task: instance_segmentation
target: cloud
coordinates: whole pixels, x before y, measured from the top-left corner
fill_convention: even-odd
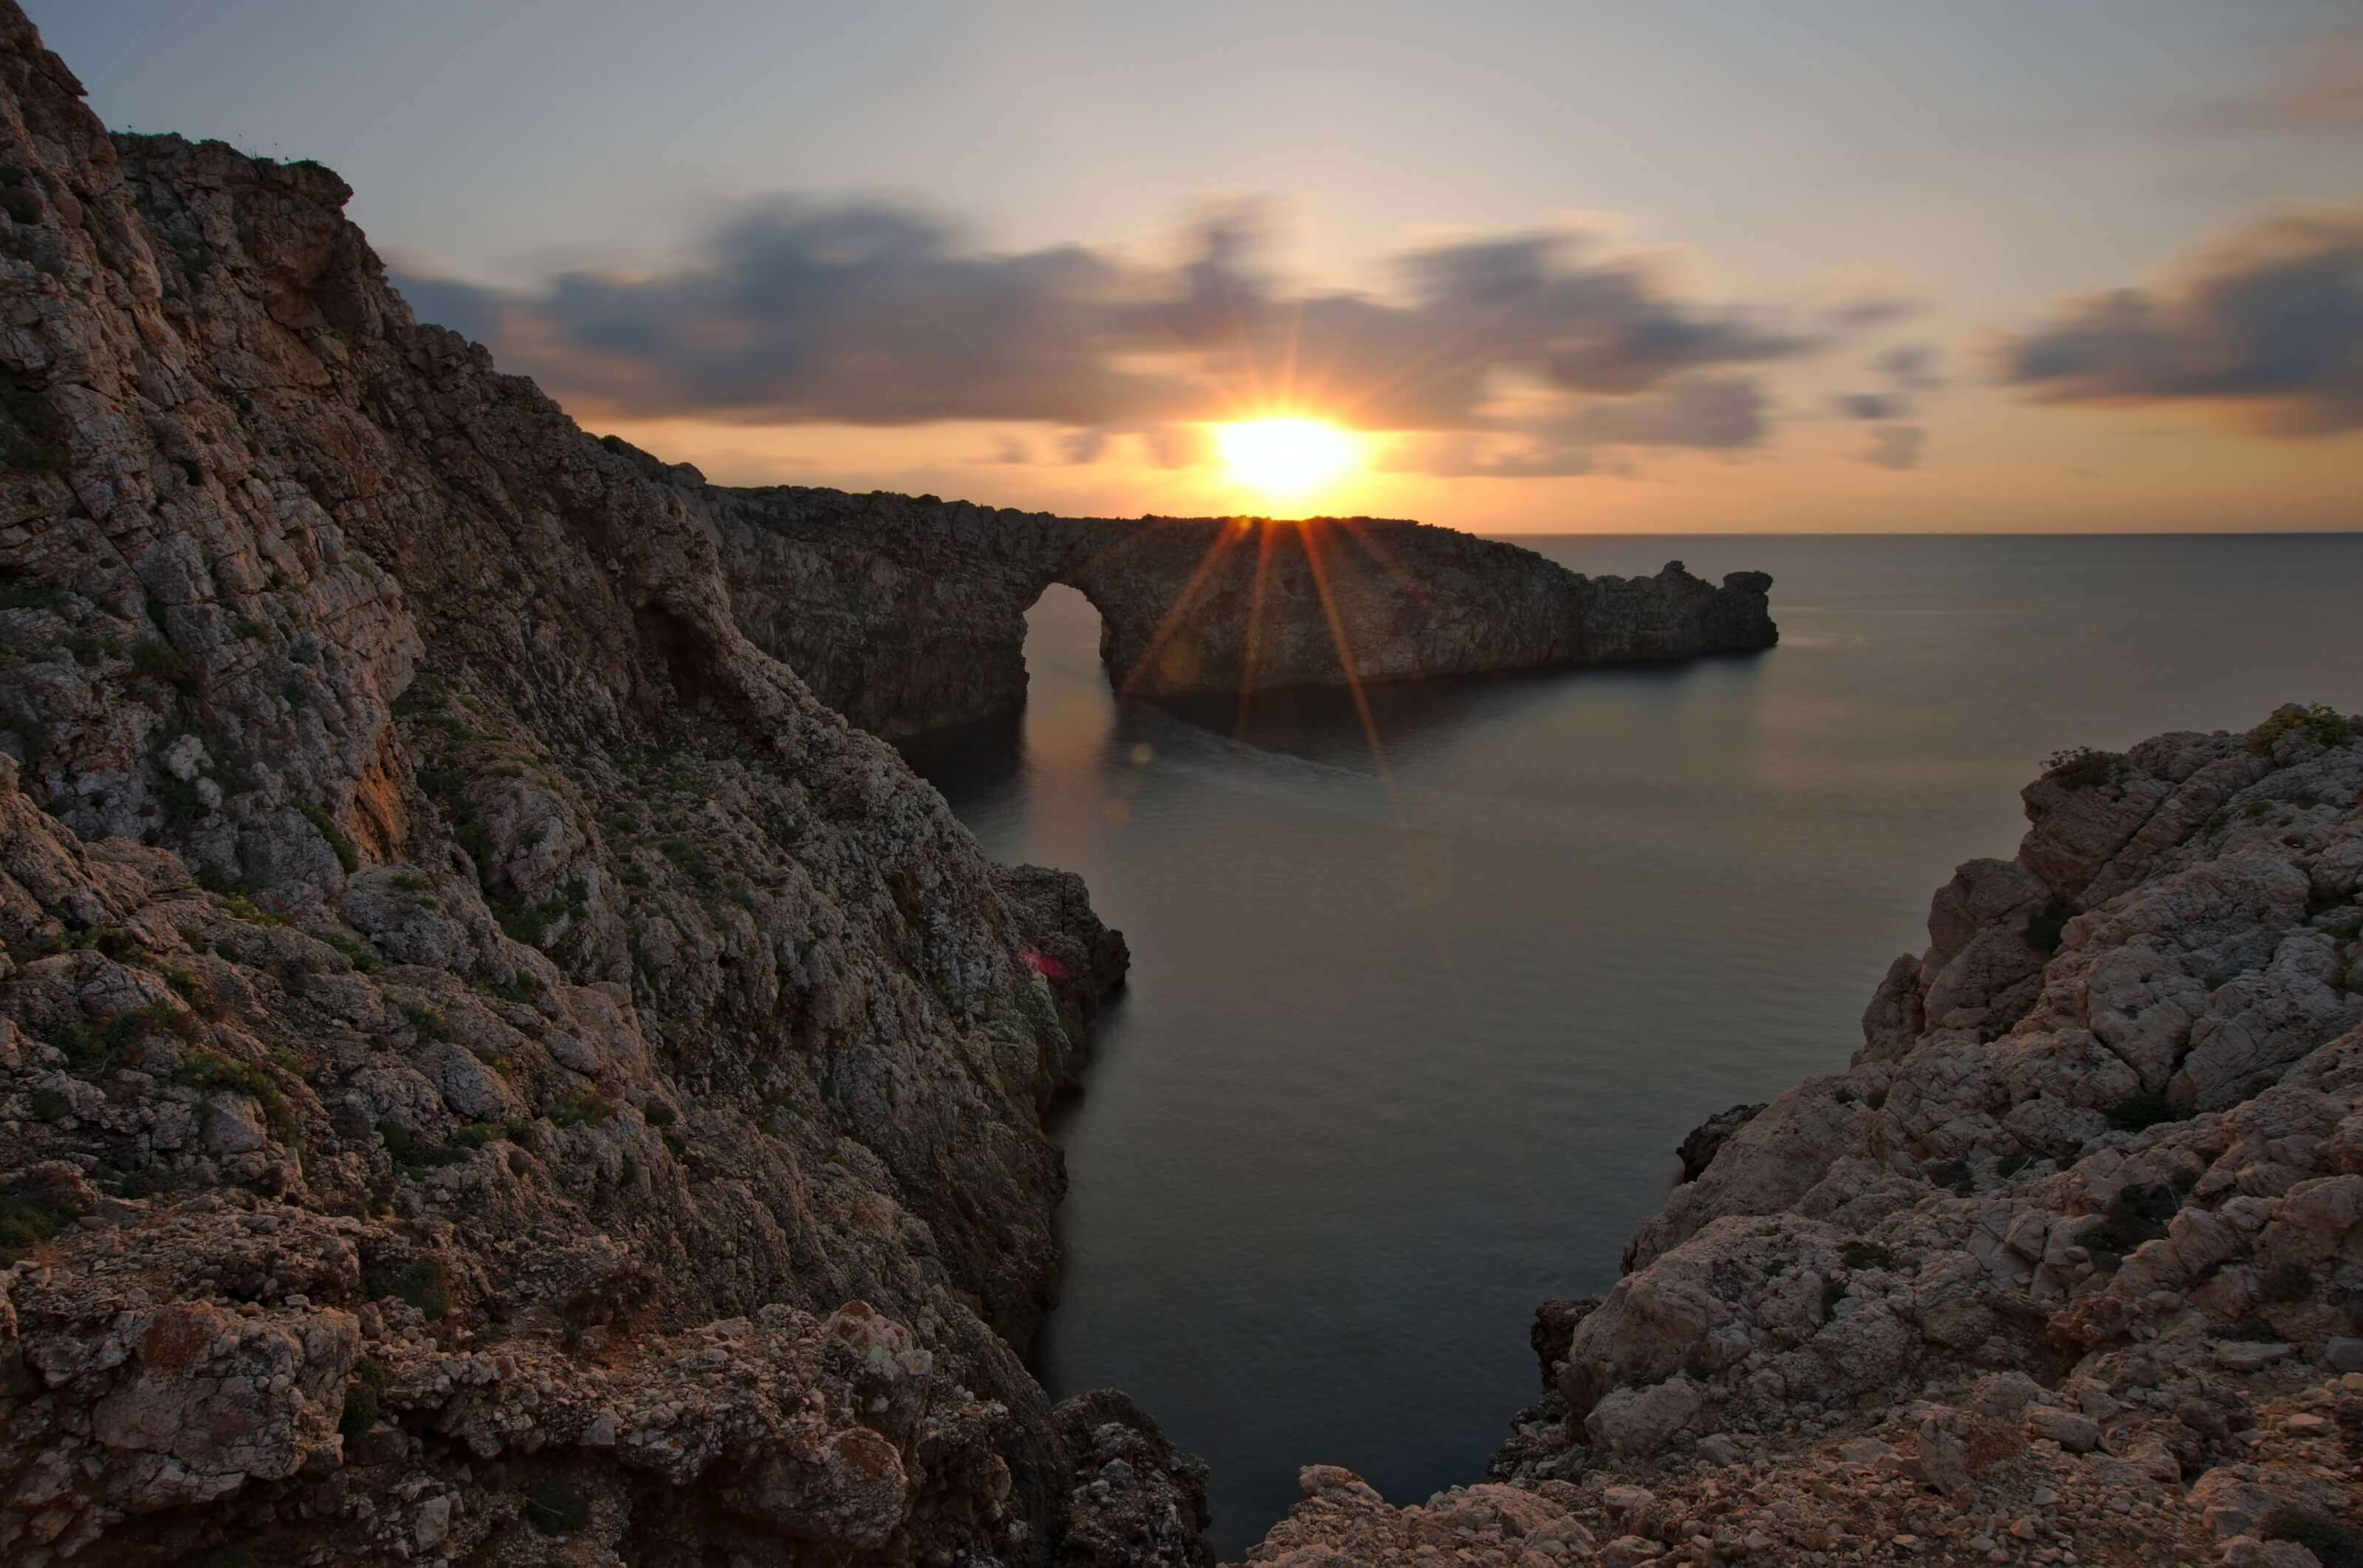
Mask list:
[[[1934,345],[1908,344],[1896,346],[1883,351],[1872,360],[1872,367],[1889,378],[1896,387],[1910,391],[1929,391],[1943,384],[1939,370],[1940,350]]]
[[[1936,370],[1939,351],[1930,345],[1900,345],[1883,351],[1871,359],[1871,368],[1884,376],[1897,391],[1837,393],[1830,401],[1842,416],[1869,422],[1894,422],[1912,416],[1917,393],[1934,391],[1943,383]],[[1869,459],[1895,467],[1911,467],[1920,432],[1914,429],[1910,441],[1897,449],[1906,452],[1900,462],[1876,454]],[[1887,449],[1874,447],[1874,454]]]
[[[1587,261],[1580,238],[1540,234],[1475,242],[1414,253],[1398,263],[1413,285],[1414,306],[1392,313],[1394,336],[1414,340],[1432,362],[1539,371],[1548,383],[1568,391],[1624,394],[1645,391],[1673,375],[1699,369],[1792,358],[1821,345],[1814,336],[1779,330],[1733,312],[1712,312],[1674,300],[1648,262],[1632,259]],[[1335,345],[1315,340],[1315,350],[1340,351],[1351,341],[1343,333],[1367,327],[1390,308],[1333,295],[1310,317],[1341,332]]]
[[[2299,208],[2260,219],[2211,240],[2147,287],[2126,287],[2064,304],[2047,326],[1998,340],[1994,353],[2001,379],[2043,402],[2125,404],[2189,402],[2229,407],[2266,432],[2298,437],[2363,427],[2363,203]]]
[[[671,271],[630,277],[581,269],[560,272],[536,292],[505,294],[440,279],[397,278],[426,319],[467,320],[508,369],[533,375],[582,412],[640,418],[693,415],[738,422],[893,425],[973,418],[1085,425],[1168,415],[1185,407],[1184,389],[1165,377],[1126,370],[1115,359],[1144,336],[1126,329],[1156,282],[1081,247],[1054,248],[1015,256],[961,254],[949,227],[907,210],[872,204],[824,207],[771,200],[748,205],[706,236],[695,255]]]
[[[1882,326],[1920,315],[1929,307],[1925,301],[1885,291],[1871,291],[1859,293],[1823,308],[1823,316],[1833,327],[1845,331],[1858,331]]]
[[[1093,427],[1072,431],[1060,436],[1057,444],[1061,460],[1069,465],[1087,465],[1098,461],[1105,453],[1113,433],[1104,429]]]
[[[1891,424],[1881,425],[1871,432],[1872,442],[1863,455],[1864,461],[1890,469],[1905,469],[1917,466],[1925,441],[1925,430],[1917,425]]]
[[[1455,433],[1410,439],[1386,453],[1378,465],[1382,471],[1419,473],[1438,478],[1545,478],[1579,476],[1593,472],[1602,466],[1592,449],[1566,437],[1503,437]]]
[[[477,341],[489,344],[505,336],[501,328],[502,295],[457,280],[407,271],[398,260],[391,270],[394,280],[418,319],[441,325]]]
[[[1137,436],[1149,462],[1168,471],[1212,462],[1215,447],[1207,427],[1193,424],[1152,424],[1137,425],[1109,425],[1082,427],[1062,432],[1053,441],[1062,461],[1072,466],[1095,463],[1107,457],[1118,436]]]
[[[1893,420],[1909,413],[1909,400],[1901,394],[1870,392],[1838,394],[1831,400],[1840,413],[1851,418],[1868,421]]]
[[[2352,133],[2363,131],[2363,27],[2352,27],[2321,35],[2283,53],[2273,70],[2240,93],[2203,102],[2186,109],[2178,118],[2186,128],[2208,133]]]
[[[1657,261],[1608,253],[1579,234],[1516,234],[1413,249],[1391,259],[1400,287],[1391,295],[1284,289],[1258,269],[1262,212],[1240,206],[1204,217],[1180,257],[1159,260],[1072,245],[1001,255],[974,248],[949,222],[884,202],[826,205],[774,196],[741,204],[666,269],[630,276],[579,267],[514,293],[412,272],[395,280],[419,315],[468,332],[585,417],[903,425],[959,419],[1053,425],[1066,461],[1093,461],[1113,434],[1139,434],[1154,461],[1174,467],[1204,459],[1199,425],[1293,403],[1361,429],[1505,436],[1550,448],[1536,471],[1580,472],[1574,442],[1737,447],[1761,439],[1768,427],[1756,381],[1730,371],[1813,353],[1827,334],[1684,297]],[[1447,462],[1504,462],[1494,444],[1427,443]],[[1525,401],[1504,413],[1503,388],[1519,388]]]
[[[1768,399],[1755,378],[1694,375],[1681,378],[1663,392],[1647,396],[1590,403],[1574,418],[1572,428],[1577,435],[1602,442],[1635,445],[1730,449],[1755,445],[1766,433]]]

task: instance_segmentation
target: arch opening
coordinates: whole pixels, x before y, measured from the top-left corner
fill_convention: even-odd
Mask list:
[[[1025,676],[1025,731],[1028,751],[1062,750],[1103,737],[1115,720],[1115,701],[1102,660],[1106,634],[1103,614],[1084,592],[1063,582],[1049,583],[1026,610],[1023,658]]]

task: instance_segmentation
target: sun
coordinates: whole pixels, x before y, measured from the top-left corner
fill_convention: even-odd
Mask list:
[[[1220,425],[1215,430],[1217,449],[1231,476],[1239,483],[1270,497],[1292,497],[1304,494],[1345,472],[1356,461],[1356,443],[1345,431],[1320,420],[1291,417],[1264,419]]]

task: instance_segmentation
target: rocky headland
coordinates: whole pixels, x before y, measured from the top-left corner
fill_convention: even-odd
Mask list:
[[[1738,571],[1712,585],[1671,561],[1655,578],[1586,577],[1517,546],[1410,522],[1367,519],[1075,519],[901,496],[800,488],[727,489],[648,458],[644,467],[716,529],[735,613],[749,638],[795,669],[815,693],[863,728],[895,739],[1014,712],[1025,703],[1025,613],[1052,582],[1078,588],[1102,613],[1101,658],[1114,688],[1147,699],[1702,657],[1769,648],[1779,635],[1768,611],[1769,575]]]
[[[2245,734],[2168,734],[2123,753],[2063,753],[2023,792],[2030,828],[2014,859],[1969,861],[1931,902],[1926,952],[1897,958],[1864,1014],[1864,1043],[1849,1069],[1715,1116],[1683,1145],[1686,1179],[1627,1245],[1624,1276],[1604,1297],[1546,1303],[1534,1330],[1544,1395],[1517,1419],[1488,1480],[1394,1507],[1345,1470],[1307,1468],[1304,1501],[1248,1557],[1275,1565],[1422,1562],[1671,1564],[1861,1562],[2336,1565],[2363,1560],[2363,718],[2291,706]]]

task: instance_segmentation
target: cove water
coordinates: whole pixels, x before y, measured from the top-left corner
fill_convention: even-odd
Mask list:
[[[1296,1500],[1299,1465],[1345,1464],[1400,1504],[1482,1474],[1513,1415],[1541,1391],[1526,1330],[1541,1298],[1604,1292],[1632,1226],[1664,1199],[1681,1135],[1710,1113],[1845,1066],[1872,989],[1893,955],[1924,947],[1927,899],[1965,857],[2011,855],[2023,827],[2015,792],[2057,747],[2124,745],[2165,729],[2247,728],[2285,700],[2363,709],[2363,535],[2187,537],[1580,537],[1517,540],[1581,572],[1648,573],[1678,556],[1702,575],[1769,570],[1781,645],[1761,656],[1372,690],[1377,745],[1340,694],[1224,699],[1188,718],[1111,696],[1096,659],[1098,616],[1074,591],[1052,587],[1028,617],[1029,702],[1022,721],[915,747],[913,757],[993,857],[1075,869],[1134,953],[1129,990],[1104,1021],[1085,1091],[1059,1126],[1073,1184],[1061,1214],[1068,1264],[1039,1359],[1053,1395],[1120,1386],[1212,1467],[1217,1551],[1236,1558]]]

